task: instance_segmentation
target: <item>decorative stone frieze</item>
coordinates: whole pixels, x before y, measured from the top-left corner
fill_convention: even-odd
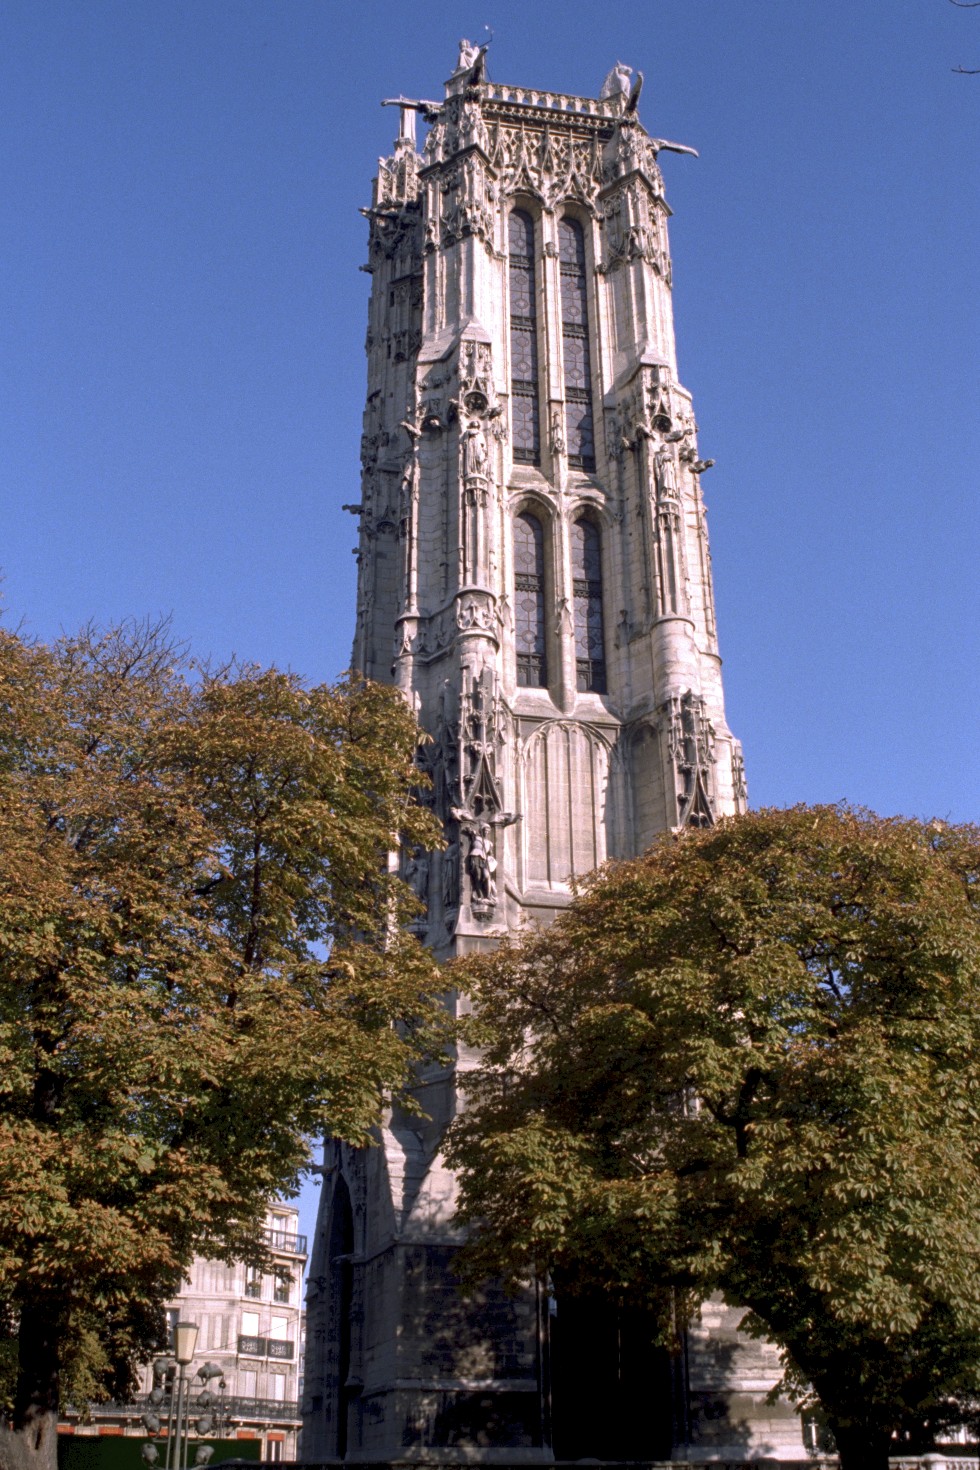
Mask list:
[[[662,831],[708,824],[745,806],[742,755],[725,722],[700,474],[704,472],[690,397],[677,379],[666,206],[658,154],[690,150],[647,135],[638,114],[642,76],[617,62],[596,99],[496,83],[487,77],[487,48],[464,42],[441,100],[395,98],[401,121],[393,155],[380,163],[369,219],[368,389],[357,516],[358,594],[353,667],[401,688],[430,738],[419,750],[420,796],[444,824],[444,850],[402,852],[399,870],[420,901],[415,930],[444,958],[479,950],[552,915],[571,898],[573,885],[608,858],[638,854]],[[606,1454],[566,1428],[568,1399],[546,1379],[553,1325],[544,1291],[463,1303],[452,1281],[454,1179],[441,1161],[441,1135],[458,1107],[454,1073],[438,1067],[420,1080],[422,1117],[394,1108],[375,1151],[330,1147],[337,1185],[325,1198],[318,1232],[319,1276],[347,1294],[319,1317],[307,1367],[309,1412],[304,1450],[310,1461],[520,1457],[523,1464]],[[748,1349],[727,1317],[691,1360],[689,1403],[713,1402],[712,1455],[740,1436],[763,1453],[771,1411],[762,1403],[780,1368],[763,1344]],[[729,1386],[711,1381],[710,1347],[723,1331]],[[663,1458],[649,1443],[635,1445],[635,1460]],[[554,1442],[544,1407],[553,1400]],[[679,1407],[673,1423],[695,1422]]]

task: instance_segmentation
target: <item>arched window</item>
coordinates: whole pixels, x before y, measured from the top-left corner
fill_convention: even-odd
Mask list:
[[[531,217],[520,211],[513,211],[509,218],[509,263],[512,441],[514,462],[540,464],[540,446],[537,329],[534,257],[534,226]]]
[[[567,450],[569,464],[587,470],[595,470],[595,454],[590,361],[584,236],[582,226],[575,219],[563,218],[559,224],[559,254]]]
[[[528,512],[516,516],[514,526],[515,606],[515,629],[518,685],[525,687],[545,687],[547,682],[544,561],[544,534],[540,521]]]
[[[571,548],[577,688],[581,691],[606,692],[602,598],[601,550],[599,528],[589,519],[583,518],[574,522],[571,532]]]

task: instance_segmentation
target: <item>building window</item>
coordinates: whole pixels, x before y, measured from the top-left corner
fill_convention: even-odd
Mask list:
[[[268,1441],[266,1457],[269,1462],[281,1462],[283,1459],[283,1441],[280,1439],[274,1439],[270,1437]]]
[[[517,684],[524,687],[545,687],[547,682],[544,559],[544,534],[540,521],[528,512],[516,516],[514,524],[515,610],[515,631],[517,662]]]
[[[290,1300],[291,1277],[289,1272],[283,1268],[276,1268],[274,1278],[273,1300],[277,1303],[288,1304]]]
[[[281,1373],[269,1373],[269,1397],[276,1402],[284,1402],[286,1394],[286,1375]]]
[[[587,291],[584,236],[582,226],[575,219],[563,218],[559,223],[559,256],[567,452],[569,465],[592,471],[596,468],[588,327]]]
[[[254,1400],[257,1395],[257,1372],[253,1370],[240,1370],[238,1377],[239,1381],[239,1397]]]
[[[509,263],[512,442],[514,462],[536,465],[540,463],[540,446],[536,293],[535,288],[534,229],[533,220],[525,212],[513,211],[509,218]]]
[[[571,548],[577,688],[581,691],[606,692],[606,678],[602,605],[601,549],[599,528],[589,519],[582,518],[573,523],[571,535]]]
[[[246,1270],[246,1276],[244,1293],[247,1298],[258,1299],[261,1297],[262,1280],[262,1274],[256,1267],[248,1267]]]

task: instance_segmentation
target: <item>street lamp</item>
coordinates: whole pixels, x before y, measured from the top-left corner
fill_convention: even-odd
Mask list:
[[[187,1460],[188,1411],[187,1368],[193,1359],[199,1330],[197,1323],[177,1321],[173,1329],[173,1340],[174,1356],[178,1365],[176,1393],[171,1400],[175,1421],[173,1431],[168,1433],[166,1470],[186,1470]]]
[[[154,1386],[149,1396],[149,1407],[142,1417],[143,1426],[153,1435],[160,1431],[164,1400],[168,1398],[168,1410],[166,1456],[163,1470],[187,1470],[188,1440],[191,1430],[200,1435],[220,1434],[224,1425],[224,1391],[226,1386],[221,1367],[211,1362],[205,1363],[194,1376],[201,1380],[201,1389],[193,1403],[202,1412],[191,1425],[190,1420],[192,1386],[186,1371],[193,1360],[199,1330],[197,1323],[177,1322],[173,1329],[173,1346],[175,1363],[162,1360],[154,1364]],[[154,1444],[143,1444],[142,1457],[149,1470],[159,1465],[159,1451]],[[213,1455],[213,1447],[199,1444],[195,1457],[195,1467],[205,1467]],[[216,1379],[220,1397],[216,1400],[211,1386]]]

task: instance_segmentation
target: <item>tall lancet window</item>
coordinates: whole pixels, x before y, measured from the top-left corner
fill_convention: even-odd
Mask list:
[[[545,687],[547,682],[544,559],[544,534],[540,521],[528,512],[517,516],[514,523],[515,610],[515,627],[518,685],[525,687]]]
[[[595,470],[595,453],[588,323],[585,247],[582,226],[575,219],[563,218],[559,224],[559,252],[567,450],[569,464],[587,470]]]
[[[573,523],[571,534],[571,561],[572,567],[577,688],[581,691],[606,692],[606,672],[604,646],[600,532],[590,519],[582,518]]]
[[[525,212],[513,211],[509,218],[510,349],[511,357],[512,444],[515,463],[540,464],[540,444],[536,297],[535,292],[534,227],[532,219]]]

